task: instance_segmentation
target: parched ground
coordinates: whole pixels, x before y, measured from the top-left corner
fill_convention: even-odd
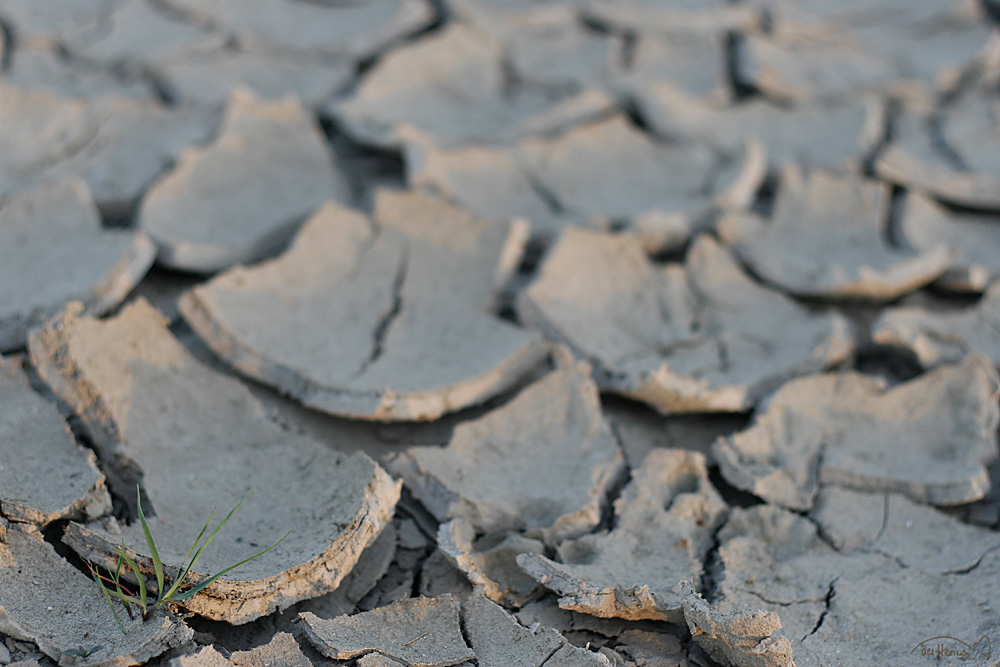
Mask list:
[[[996,666],[1000,653],[1000,4],[980,0],[0,0],[0,666],[126,666],[590,667]],[[122,549],[138,564],[122,581],[155,597],[156,572],[139,513],[146,517],[169,583],[180,576],[206,518],[212,527],[243,500],[185,577],[182,591],[223,573],[190,598],[147,615],[107,602],[91,571],[114,571]]]

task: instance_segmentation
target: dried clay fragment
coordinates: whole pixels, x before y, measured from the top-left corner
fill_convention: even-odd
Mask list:
[[[77,443],[57,408],[32,390],[17,358],[0,357],[0,442],[5,443],[0,458],[0,513],[9,520],[44,525],[56,520],[93,518],[111,511],[111,500],[105,486],[105,478],[97,468],[94,454]]]
[[[622,31],[649,34],[669,35],[688,32],[721,34],[728,31],[745,30],[755,27],[759,21],[757,9],[749,3],[734,3],[723,0],[587,0],[584,4],[583,15],[590,22]]]
[[[176,617],[158,612],[145,621],[128,619],[124,612],[118,611],[127,633],[121,631],[101,590],[93,581],[57,554],[34,528],[8,527],[0,518],[0,634],[37,644],[41,651],[64,667],[118,667],[141,664],[165,651],[189,644],[193,632]],[[94,650],[85,659],[65,651]]]
[[[115,96],[131,98],[145,102],[157,101],[157,95],[152,85],[146,80],[131,78],[122,79],[112,71],[73,59],[63,58],[57,44],[42,42],[36,43],[20,44],[12,55],[7,69],[3,72],[2,79],[20,87],[46,91],[59,95],[88,98]]]
[[[644,228],[643,217],[669,217],[670,223],[686,225],[690,231],[705,227],[718,211],[742,209],[751,203],[766,173],[767,160],[762,146],[750,140],[736,155],[720,157],[707,147],[694,144],[660,144],[630,125],[623,115],[616,115],[597,122],[578,126],[558,137],[525,141],[516,148],[519,162],[532,182],[552,199],[558,209],[588,220],[637,228],[640,235],[651,234]],[[646,243],[656,246],[655,239]]]
[[[849,298],[888,301],[930,283],[946,270],[952,259],[948,249],[943,243],[920,251],[889,247],[882,229],[891,197],[888,187],[881,183],[816,171],[805,176],[796,168],[784,169],[772,219],[768,223],[756,216],[733,216],[719,224],[723,234],[755,274],[797,296],[833,299]]]
[[[210,272],[259,259],[288,240],[296,226],[328,199],[346,198],[346,193],[318,127],[293,97],[273,102],[260,101],[245,88],[232,93],[220,133],[211,144],[184,152],[175,168],[152,186],[144,198],[139,213],[139,226],[153,238],[160,250],[159,261],[168,267],[199,272]]]
[[[387,421],[434,419],[447,412],[474,405],[512,386],[544,358],[544,345],[538,336],[501,321],[489,312],[498,288],[516,267],[525,235],[523,227],[475,221],[459,210],[414,194],[383,192],[378,194],[373,221],[354,211],[328,203],[300,231],[290,249],[280,257],[256,267],[236,267],[186,294],[179,303],[184,317],[213,350],[246,375],[282,390],[312,408],[349,417]]]
[[[772,172],[794,163],[805,170],[819,167],[857,171],[883,140],[885,121],[885,106],[874,98],[847,101],[837,104],[803,104],[792,107],[781,106],[761,98],[753,98],[728,105],[697,99],[668,84],[654,81],[636,90],[636,102],[642,117],[656,134],[671,140],[694,140],[705,143],[724,153],[735,155],[741,151],[748,137],[752,137],[764,147]]]
[[[782,627],[778,614],[759,610],[749,610],[721,613],[711,607],[688,583],[684,588],[684,617],[694,639],[714,660],[737,667],[795,667],[791,643],[786,637],[774,635]]]
[[[481,587],[482,594],[490,600],[508,607],[520,607],[541,593],[541,586],[517,565],[516,558],[519,554],[528,553],[544,554],[545,546],[543,542],[515,533],[508,534],[501,539],[484,537],[476,541],[474,528],[467,520],[459,518],[441,524],[438,534],[438,544],[440,551],[473,585]]]
[[[954,106],[945,108],[942,114],[905,113],[898,122],[893,140],[877,161],[876,170],[879,177],[915,190],[923,191],[948,202],[980,209],[1000,210],[1000,97],[982,92],[974,92],[961,97]]]
[[[82,26],[63,35],[61,41],[63,46],[72,57],[107,67],[126,66],[135,68],[173,61],[223,48],[227,39],[223,33],[208,30],[172,17],[148,0],[122,0],[114,9],[94,24]]]
[[[207,646],[195,653],[175,658],[168,663],[169,667],[310,667],[313,663],[306,657],[298,643],[292,635],[286,632],[277,632],[269,642],[250,650],[232,652],[228,658],[212,646]]]
[[[100,217],[85,185],[78,180],[32,189],[4,200],[0,205],[0,309],[0,351],[24,347],[29,329],[60,310],[71,299],[83,300],[86,314],[101,316],[120,303],[149,270],[156,253],[153,243],[141,232],[102,228]]]
[[[296,0],[164,0],[167,6],[203,22],[212,24],[232,33],[240,44],[267,52],[316,55],[334,63],[343,62],[353,63],[373,56],[397,39],[427,26],[433,19],[433,11],[429,3],[419,0],[369,0],[365,2],[342,2],[338,0],[317,0],[309,3]]]
[[[183,103],[220,108],[225,107],[233,91],[244,86],[266,99],[278,99],[293,95],[299,98],[305,107],[314,108],[325,102],[332,92],[346,85],[354,75],[354,67],[350,62],[338,63],[315,57],[249,50],[236,51],[225,49],[213,53],[201,55],[158,66],[157,71],[162,77],[162,85],[168,89],[173,97]]]
[[[1000,366],[1000,283],[994,283],[974,306],[954,312],[945,312],[915,307],[901,307],[886,309],[873,325],[873,339],[878,343],[911,350],[925,367],[931,367],[943,363],[957,363],[970,354],[981,354],[990,358],[996,366]]]
[[[931,508],[918,505],[899,495],[867,494],[830,487],[822,492],[813,520],[767,504],[734,511],[718,536],[722,586],[714,606],[726,612],[750,605],[782,616],[782,632],[791,642],[799,666],[866,663],[901,667],[910,666],[924,641],[951,637],[968,642],[966,648],[999,628],[995,613],[989,609],[997,593],[995,574],[1000,564],[997,536],[994,532],[967,526]],[[898,611],[920,602],[934,600],[927,614],[902,614]],[[884,632],[872,632],[876,623]]]
[[[107,216],[131,216],[132,207],[151,182],[174,162],[184,148],[207,139],[216,123],[212,114],[189,108],[166,108],[156,103],[111,96],[88,100],[0,83],[0,197],[37,185],[81,178],[86,182],[96,203]]]
[[[528,629],[522,626],[502,608],[477,592],[470,596],[462,605],[462,626],[480,667],[609,667],[609,663],[603,655],[570,645],[557,631],[549,628]]]
[[[537,554],[518,555],[517,562],[525,571],[545,586],[561,595],[560,607],[602,617],[614,617],[632,620],[650,619],[677,622],[682,618],[682,596],[676,588],[681,581],[701,578],[704,558],[711,546],[715,529],[724,519],[728,507],[708,480],[705,458],[699,453],[676,449],[658,449],[649,454],[615,503],[616,522],[614,530],[562,542],[558,547],[559,563]]]
[[[715,33],[687,32],[671,32],[660,35],[649,33],[639,36],[630,55],[630,61],[610,84],[615,89],[633,98],[638,105],[641,118],[648,123],[654,122],[647,114],[649,108],[643,102],[647,90],[659,88],[669,89],[691,100],[720,101],[730,98],[724,35]]]
[[[642,401],[664,413],[743,412],[786,379],[822,369],[845,359],[852,347],[847,322],[838,315],[813,315],[777,292],[762,287],[745,275],[728,252],[706,235],[698,236],[689,252],[684,266],[655,267],[634,238],[569,228],[564,233],[543,264],[539,278],[517,301],[521,321],[554,339],[561,340],[594,362],[600,387]]]
[[[801,511],[812,507],[820,485],[829,484],[860,490],[904,493],[919,502],[950,506],[983,498],[990,486],[986,465],[998,458],[996,431],[1000,418],[996,397],[1000,382],[991,361],[972,355],[959,365],[945,366],[888,390],[880,380],[856,373],[828,374],[794,380],[785,385],[772,396],[749,429],[716,442],[713,449],[723,475],[735,487],[751,492],[772,503]]]
[[[861,93],[891,94],[917,100],[955,91],[965,77],[974,72],[986,60],[993,27],[982,18],[917,22],[889,25],[908,6],[920,3],[897,3],[896,7],[884,11],[890,22],[875,20],[880,11],[866,4],[865,9],[870,11],[859,24],[836,27],[828,23],[802,29],[781,24],[768,34],[750,34],[742,41],[736,59],[738,81],[755,86],[770,97],[787,102],[848,99]],[[825,5],[837,10],[844,4]]]
[[[620,35],[595,31],[583,25],[577,18],[577,8],[573,2],[545,3],[516,2],[489,0],[449,0],[448,5],[451,15],[456,21],[492,35],[502,43],[505,60],[515,80],[531,85],[572,89],[606,81],[621,68],[619,61],[625,39]]]
[[[608,114],[613,106],[611,98],[596,88],[555,92],[528,86],[509,93],[503,65],[503,47],[500,41],[485,32],[457,23],[451,23],[445,29],[389,53],[369,71],[353,96],[332,103],[327,110],[346,131],[359,141],[385,147],[400,147],[404,144],[405,128],[415,128],[441,147],[475,143],[507,143],[523,137],[563,130],[585,120],[591,120]]]
[[[171,571],[180,564],[212,507],[230,509],[251,489],[255,491],[214,540],[191,575],[195,579],[214,573],[271,545],[290,529],[290,535],[276,548],[233,571],[184,603],[187,608],[209,618],[240,624],[335,589],[390,520],[401,487],[364,453],[340,454],[277,425],[245,385],[196,361],[168,331],[165,319],[141,299],[110,320],[99,321],[79,316],[79,306],[71,305],[62,316],[34,333],[28,344],[40,375],[80,416],[123,499],[133,500],[140,482],[146,512],[157,516],[151,524],[160,557]],[[71,524],[65,539],[83,556],[114,568],[114,552],[123,541],[148,572],[152,569],[141,524],[123,526],[111,519],[105,524]]]
[[[458,425],[446,448],[413,447],[385,462],[391,471],[401,476],[414,495],[440,522],[457,517],[468,520],[478,533],[497,533],[518,530],[551,543],[588,532],[600,522],[601,508],[608,491],[624,472],[624,458],[601,412],[598,393],[586,364],[574,361],[567,349],[556,350],[556,370],[529,386],[507,404],[475,420]]]
[[[449,148],[437,146],[426,135],[408,129],[403,133],[407,140],[404,152],[407,184],[412,188],[446,199],[475,216],[485,219],[498,219],[521,218],[529,221],[531,234],[536,240],[546,240],[556,236],[564,225],[586,225],[591,222],[585,216],[559,209],[534,180],[532,175],[524,169],[519,159],[516,146],[461,146]],[[686,227],[684,233],[685,240],[689,232]]]
[[[70,30],[85,25],[92,25],[103,16],[111,12],[121,0],[96,0],[92,2],[66,2],[62,0],[7,0],[3,5],[0,16],[13,27],[17,34],[19,42],[29,43],[49,42]]]
[[[301,615],[305,636],[324,655],[339,660],[347,660],[375,652],[411,667],[447,667],[475,659],[475,655],[464,640],[459,620],[460,604],[449,595],[436,598],[415,598],[351,616],[341,616],[331,619],[322,619],[308,612]]]
[[[916,192],[908,194],[899,224],[900,240],[920,252],[925,252],[937,246],[946,245],[953,250],[954,256],[947,270],[934,283],[935,287],[964,292],[983,292],[991,282],[1000,279],[1000,213],[983,214],[954,212]]]

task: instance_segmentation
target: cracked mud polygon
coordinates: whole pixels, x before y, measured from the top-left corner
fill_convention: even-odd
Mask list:
[[[0,0],[0,666],[578,667],[997,666],[1000,653],[1000,6],[992,0],[292,0]],[[138,563],[122,580],[155,588],[154,562],[137,513],[140,499],[170,579],[214,508],[214,523],[252,490],[188,575],[186,588],[288,537],[183,601],[144,618],[106,600],[90,571],[113,571],[121,549]]]

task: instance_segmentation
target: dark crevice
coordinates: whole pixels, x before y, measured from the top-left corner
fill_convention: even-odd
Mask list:
[[[593,532],[611,531],[617,527],[617,517],[615,513],[615,504],[632,478],[632,472],[626,463],[617,478],[609,487],[608,491],[601,505],[601,518]],[[607,421],[612,435],[620,452],[624,455],[626,449],[616,424],[608,419]]]
[[[354,375],[355,379],[361,376],[383,355],[385,340],[392,325],[399,315],[402,308],[402,291],[406,278],[409,260],[407,250],[403,249],[392,285],[392,301],[389,309],[378,322],[372,334],[372,345],[369,356],[361,365],[359,369]]]
[[[633,68],[635,63],[637,47],[638,47],[638,37],[633,31],[627,31],[622,36],[622,43],[619,62],[620,67],[625,70],[629,70]]]
[[[13,62],[13,56],[16,45],[16,34],[12,26],[0,16],[0,72],[8,72]]]
[[[714,604],[721,594],[721,585],[725,578],[726,574],[724,565],[721,559],[720,551],[721,543],[719,537],[728,520],[728,515],[725,520],[721,521],[712,533],[711,544],[702,561],[703,566],[699,584],[702,597],[710,604]]]
[[[932,146],[937,153],[950,164],[953,169],[960,172],[970,172],[970,167],[956,150],[947,143],[943,130],[944,115],[938,115],[928,120],[924,129],[928,134]]]
[[[903,188],[897,185],[883,187],[891,187],[884,213],[884,218],[881,222],[882,239],[887,247],[897,249],[906,249],[906,244],[903,238],[901,227],[901,220],[905,212],[906,200],[906,194]]]
[[[351,197],[355,205],[366,211],[370,212],[372,206],[373,192],[377,187],[386,186],[404,189],[406,179],[406,168],[402,153],[398,151],[390,151],[371,147],[358,143],[341,130],[333,119],[321,116],[318,121],[332,151],[340,171],[344,176],[351,190]]]
[[[735,102],[759,95],[759,90],[751,81],[747,80],[741,67],[743,44],[743,37],[736,32],[726,34],[723,46],[725,67],[724,76],[725,83],[732,92]]]
[[[894,98],[890,98],[882,103],[882,125],[879,137],[866,150],[860,159],[862,174],[869,178],[878,180],[876,173],[876,163],[879,157],[894,140],[896,133],[896,121],[903,112],[903,104],[901,100]]]
[[[722,476],[719,466],[711,466],[708,470],[709,480],[722,497],[725,502],[732,507],[748,508],[763,504],[763,500],[752,493],[739,489],[733,486]]]
[[[62,539],[65,530],[70,522],[66,519],[52,522],[41,528],[40,532],[43,538],[53,549],[58,555],[89,578],[91,575],[87,562],[75,551],[65,543]]]
[[[898,384],[913,379],[922,373],[922,367],[915,353],[910,350],[873,344],[867,344],[861,343],[855,353],[853,369],[867,375],[876,375],[884,377],[892,384]]]
[[[829,611],[831,602],[835,595],[835,584],[838,579],[834,579],[829,585],[824,601],[824,608],[811,631],[801,638],[800,642],[803,641],[817,632],[822,625]]]
[[[535,194],[539,197],[552,213],[556,215],[564,214],[566,211],[555,193],[544,184],[535,175],[525,172],[524,174],[525,178]]]

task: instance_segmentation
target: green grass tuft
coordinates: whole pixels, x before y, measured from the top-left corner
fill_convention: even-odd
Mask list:
[[[92,577],[100,587],[121,631],[127,633],[116,608],[115,600],[122,605],[130,619],[134,619],[137,612],[144,622],[156,611],[170,604],[182,602],[192,597],[226,573],[264,554],[278,546],[291,532],[287,533],[273,545],[226,568],[196,585],[181,591],[187,577],[205,550],[220,530],[249,496],[251,489],[209,534],[205,537],[215,513],[214,509],[184,559],[180,573],[164,591],[167,582],[163,566],[139,498],[138,513],[153,564],[157,587],[154,596],[150,596],[140,569],[134,560],[128,556],[124,542],[120,545],[115,570],[108,574],[101,574],[98,569],[90,565]],[[137,590],[133,590],[120,580],[124,566],[131,570],[137,581]]]

